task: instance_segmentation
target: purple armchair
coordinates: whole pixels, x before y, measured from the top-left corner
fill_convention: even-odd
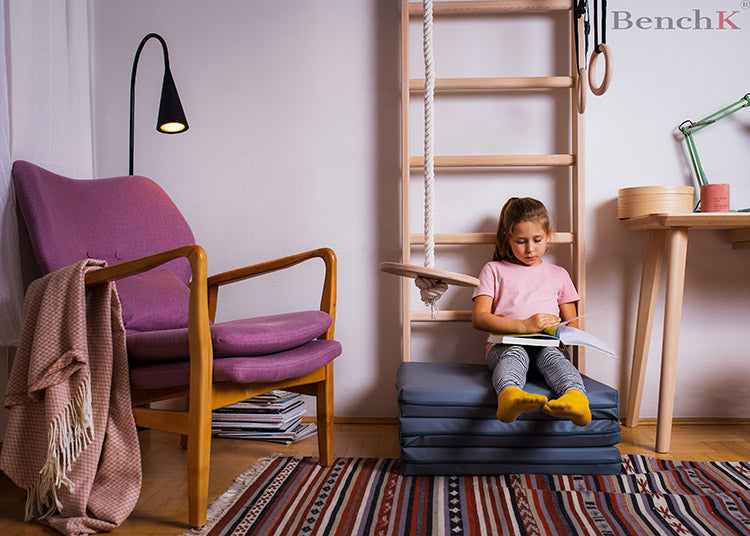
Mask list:
[[[332,250],[323,248],[207,277],[206,256],[178,209],[158,185],[145,177],[131,176],[91,180],[77,180],[63,177],[24,161],[16,161],[11,172],[20,211],[41,276],[86,258],[105,259],[109,266],[86,274],[86,287],[116,280],[126,330],[134,417],[138,426],[180,434],[187,438],[189,524],[198,527],[206,523],[211,433],[211,411],[273,389],[284,389],[316,396],[320,464],[332,464],[333,414],[333,359],[342,353],[340,344],[333,340],[336,302],[336,259]],[[321,258],[325,264],[320,310],[299,312],[218,323],[214,323],[219,286],[289,267],[312,258]],[[161,400],[187,397],[189,410],[181,411],[148,408],[149,403]]]

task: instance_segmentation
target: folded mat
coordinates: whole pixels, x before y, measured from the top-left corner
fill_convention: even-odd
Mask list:
[[[421,447],[461,447],[465,446],[508,447],[591,447],[612,446],[620,442],[620,423],[615,420],[593,420],[589,425],[582,427],[577,426],[568,420],[517,420],[511,423],[504,423],[495,419],[426,418],[422,417],[400,417],[399,422],[399,438],[402,446]]]
[[[491,374],[487,366],[482,364],[429,363],[417,362],[407,362],[400,365],[397,375],[397,387],[400,415],[404,417],[422,417],[496,419],[497,397],[492,387]],[[584,375],[583,379],[589,401],[593,420],[619,420],[619,395],[617,390]],[[552,398],[556,397],[545,383],[541,377],[530,374],[525,389]],[[539,411],[521,413],[518,420],[553,420],[555,419]]]
[[[401,472],[406,475],[492,475],[514,473],[539,474],[618,474],[621,470],[621,454],[615,446],[610,447],[566,448],[523,448],[501,447],[496,448],[476,447],[429,448],[405,447],[401,448]]]
[[[397,374],[397,386],[400,415],[399,424],[402,472],[406,475],[488,475],[510,473],[562,474],[616,474],[620,472],[621,458],[616,445],[620,441],[619,396],[616,390],[585,376],[584,381],[593,417],[590,425],[579,427],[565,419],[557,419],[538,411],[523,413],[514,423],[501,423],[496,418],[496,395],[492,387],[490,371],[485,365],[407,362],[401,365]],[[555,396],[540,377],[530,376],[524,389],[550,397]]]

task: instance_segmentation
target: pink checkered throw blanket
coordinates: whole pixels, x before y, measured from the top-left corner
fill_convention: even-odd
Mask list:
[[[105,265],[104,261],[86,260],[59,270],[33,282],[25,297],[22,331],[5,398],[5,406],[11,410],[0,459],[0,468],[19,486],[27,490],[26,521],[34,518],[67,535],[81,535],[114,529],[124,521],[136,504],[141,486],[140,452],[131,406],[125,336],[119,300],[113,282],[85,290],[85,273]]]

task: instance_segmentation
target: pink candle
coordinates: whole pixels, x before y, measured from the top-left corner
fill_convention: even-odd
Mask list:
[[[729,184],[708,184],[700,186],[701,212],[730,212],[729,200],[730,190]]]

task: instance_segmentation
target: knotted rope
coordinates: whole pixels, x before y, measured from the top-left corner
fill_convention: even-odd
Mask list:
[[[433,45],[433,9],[432,0],[423,0],[423,50],[425,70],[424,113],[424,231],[425,238],[424,247],[425,258],[424,265],[428,268],[434,268],[434,221],[435,189],[434,162],[435,129],[434,120],[434,99],[435,79]],[[422,301],[430,307],[432,319],[436,318],[438,312],[437,301],[447,289],[448,285],[442,281],[419,276],[415,282],[420,291]]]

